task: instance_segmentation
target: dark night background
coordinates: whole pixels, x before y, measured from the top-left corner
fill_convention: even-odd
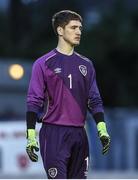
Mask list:
[[[138,49],[138,1],[124,0],[106,0],[102,1],[98,0],[86,0],[85,2],[82,0],[71,1],[59,0],[54,0],[54,4],[49,0],[12,0],[8,2],[8,6],[5,10],[0,12],[0,57],[5,58],[20,58],[29,59],[33,61],[56,46],[57,40],[53,32],[51,25],[51,17],[56,12],[63,9],[71,9],[81,14],[84,20],[84,28],[80,47],[79,45],[75,50],[93,60],[97,73],[97,80],[104,101],[104,105],[108,107],[123,106],[133,107],[138,106],[138,101],[137,97],[138,87],[137,81],[138,77]]]

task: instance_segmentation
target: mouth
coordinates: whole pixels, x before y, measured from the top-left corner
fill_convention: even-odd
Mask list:
[[[81,38],[79,37],[75,37],[75,40],[80,41]]]

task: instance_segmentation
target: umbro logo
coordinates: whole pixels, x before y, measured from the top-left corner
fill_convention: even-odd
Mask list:
[[[55,68],[54,71],[56,73],[61,73],[61,68]]]

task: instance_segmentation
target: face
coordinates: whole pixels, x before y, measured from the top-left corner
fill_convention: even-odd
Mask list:
[[[63,28],[61,28],[61,33],[62,31],[61,35],[64,40],[65,41],[71,45],[71,46],[75,46],[80,44],[81,35],[82,25],[80,21],[76,20],[72,20]]]

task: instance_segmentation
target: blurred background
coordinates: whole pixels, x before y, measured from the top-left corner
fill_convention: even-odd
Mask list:
[[[105,110],[105,117],[111,138],[111,146],[109,154],[104,157],[101,153],[101,145],[98,138],[95,124],[90,114],[88,112],[86,127],[89,139],[91,155],[88,178],[138,178],[138,94],[138,4],[138,0],[72,0],[68,1],[62,0],[0,0],[0,178],[45,178],[45,173],[42,164],[41,157],[39,157],[39,163],[34,163],[30,162],[26,154],[25,149],[26,144],[25,133],[26,128],[25,124],[26,98],[27,90],[33,62],[39,57],[56,47],[57,41],[51,26],[51,19],[53,14],[58,11],[65,9],[73,10],[81,14],[84,20],[83,25],[84,25],[82,38],[80,46],[76,48],[76,51],[92,60],[96,69],[97,75],[97,82],[104,102]],[[37,124],[37,132],[41,125]]]

